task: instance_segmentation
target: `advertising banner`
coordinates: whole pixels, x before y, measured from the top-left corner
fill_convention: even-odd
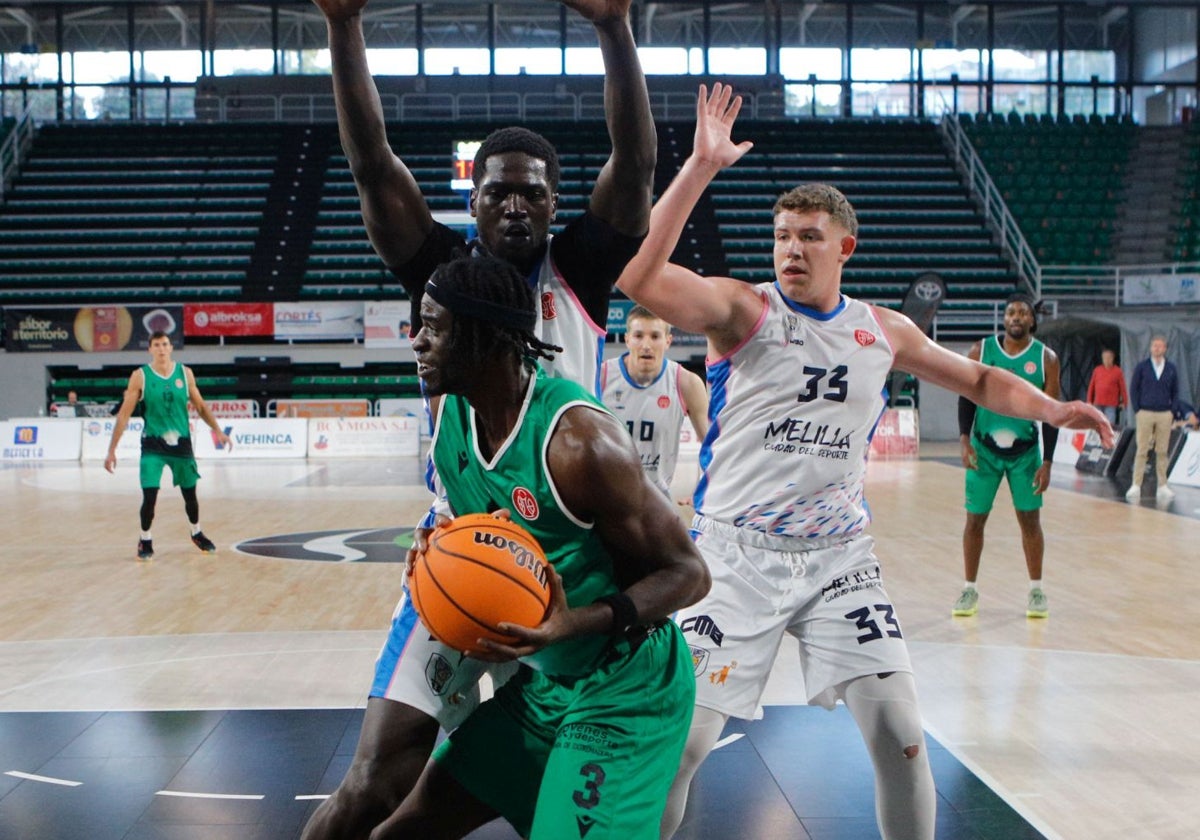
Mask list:
[[[1200,299],[1197,287],[1198,278],[1194,275],[1177,275],[1136,276],[1132,275],[1124,279],[1122,295],[1124,303],[1128,305],[1193,303]]]
[[[0,461],[11,462],[58,461],[78,461],[80,457],[82,420],[76,419],[29,418],[0,422]]]
[[[158,330],[166,333],[176,348],[183,346],[182,306],[92,306],[88,307],[5,307],[5,349],[11,352],[41,351],[100,352],[148,348],[150,335]]]
[[[422,440],[430,439],[430,421],[427,404],[423,398],[417,397],[405,397],[403,398],[381,398],[377,400],[377,414],[382,417],[405,416],[417,418]]]
[[[82,421],[82,447],[81,456],[84,461],[105,460],[116,421],[116,416],[105,418],[90,418]],[[116,452],[119,464],[134,461],[140,457],[140,443],[144,422],[141,417],[132,417],[129,422],[118,444]]]
[[[344,302],[315,302],[290,304],[274,303],[274,335],[277,340],[361,340],[364,334],[364,307],[361,301]]]
[[[871,441],[870,450],[871,457],[881,457],[893,459],[914,459],[918,458],[919,440],[917,410],[912,408],[890,408],[885,410],[878,423]]]
[[[202,423],[193,420],[192,427],[193,448],[197,459],[229,458],[236,459],[305,458],[307,450],[307,421],[303,419],[275,418],[223,419],[220,424],[224,432],[232,439],[232,450],[218,447],[214,434]]]
[[[274,308],[272,303],[214,303],[210,304],[184,304],[184,336],[204,336],[209,337],[232,336],[272,336],[274,332]]]
[[[325,417],[367,417],[370,413],[370,402],[365,399],[279,399],[274,402],[276,417],[306,418]]]
[[[369,348],[402,348],[410,346],[409,331],[411,324],[410,318],[411,302],[398,300],[396,301],[374,301],[365,303],[364,318],[364,345]]]
[[[1193,487],[1200,487],[1200,432],[1194,431],[1188,431],[1182,449],[1169,474],[1168,479],[1169,484]]]
[[[260,414],[257,400],[248,399],[226,400],[221,399],[213,400],[205,399],[206,404],[214,416],[218,417],[245,418],[256,417]],[[189,416],[194,419],[198,416],[190,401],[188,407]]]
[[[316,418],[308,420],[308,457],[416,456],[419,452],[421,421],[417,417],[395,416],[389,417],[341,418]]]

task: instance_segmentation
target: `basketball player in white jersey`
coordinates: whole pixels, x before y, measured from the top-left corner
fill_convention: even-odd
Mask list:
[[[672,339],[670,325],[642,306],[634,306],[627,315],[624,340],[628,351],[620,356],[605,361],[601,373],[602,401],[626,426],[640,455],[643,469],[652,482],[668,495],[678,459],[680,432],[685,416],[689,419],[698,440],[703,440],[708,428],[708,395],[704,382],[694,373],[665,356]]]
[[[753,285],[730,278],[702,276],[668,262],[688,216],[713,177],[752,147],[729,138],[741,102],[719,83],[710,97],[701,85],[694,151],[653,210],[648,238],[617,284],[624,292],[680,329],[707,335],[712,429],[701,450],[702,476],[696,491],[693,529],[714,581],[709,596],[676,615],[696,662],[697,700],[689,741],[661,830],[669,838],[681,820],[690,778],[718,738],[728,717],[761,717],[760,699],[784,632],[797,637],[808,702],[829,708],[843,699],[859,727],[875,767],[877,817],[883,840],[934,838],[935,795],[906,644],[872,547],[863,484],[870,437],[884,406],[885,381],[895,366],[1005,414],[1041,420],[1062,428],[1097,429],[1103,441],[1112,441],[1112,428],[1098,410],[1081,402],[1061,403],[1004,370],[987,367],[937,346],[904,315],[842,296],[840,273],[856,247],[857,219],[842,193],[827,185],[802,185],[780,197],[774,209],[774,282]]]
[[[516,126],[498,129],[485,138],[475,158],[470,208],[479,237],[471,242],[433,219],[417,179],[390,146],[381,102],[368,66],[363,20],[364,0],[313,0],[326,17],[340,139],[360,195],[364,226],[377,255],[405,288],[412,301],[412,332],[420,330],[420,304],[426,282],[436,267],[464,253],[493,255],[517,267],[540,301],[537,337],[563,348],[550,374],[571,379],[597,393],[611,286],[645,233],[652,194],[657,142],[645,81],[629,22],[630,0],[561,0],[594,25],[605,70],[605,116],[613,151],[597,177],[586,210],[551,236],[558,205],[559,161],[553,145],[536,133]],[[335,793],[317,808],[303,833],[304,840],[363,837],[395,810],[426,765],[440,727],[451,731],[476,705],[482,665],[430,640],[405,595],[401,597],[378,661],[353,762]],[[418,526],[416,538],[419,545],[425,531]]]

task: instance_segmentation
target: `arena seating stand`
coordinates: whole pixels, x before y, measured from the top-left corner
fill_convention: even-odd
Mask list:
[[[1182,193],[1178,216],[1174,226],[1174,245],[1168,258],[1175,261],[1188,262],[1200,261],[1200,124],[1193,122],[1188,127],[1184,135],[1186,158],[1178,175]]]
[[[241,296],[276,165],[284,125],[243,126],[200,124],[154,126],[101,123],[42,126],[0,213],[0,257],[5,263],[2,298],[5,303],[64,303],[211,300]]]
[[[369,362],[358,368],[346,369],[334,363],[281,363],[282,359],[272,357],[257,363],[249,356],[228,364],[192,364],[198,386],[207,400],[239,400],[250,399],[258,401],[260,416],[267,416],[268,403],[275,399],[375,399],[391,397],[417,397],[420,391],[414,362]],[[75,390],[81,402],[120,402],[128,380],[130,368],[126,365],[85,371],[73,366],[53,366],[49,368],[48,402],[66,402],[68,391]]]
[[[1128,120],[1074,117],[1060,119],[1044,116],[1010,114],[962,118],[962,125],[1040,263],[1058,265],[1098,265],[1111,261],[1113,254],[1113,230],[1123,192],[1123,177],[1135,137],[1135,125]]]

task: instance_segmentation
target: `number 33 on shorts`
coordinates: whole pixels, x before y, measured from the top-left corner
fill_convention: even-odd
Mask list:
[[[858,644],[863,644],[885,637],[903,639],[899,623],[894,614],[894,609],[891,604],[875,604],[871,607],[862,607],[845,614],[844,618],[856,622],[856,627],[866,632],[857,637]],[[886,625],[886,629],[881,629],[880,622]]]

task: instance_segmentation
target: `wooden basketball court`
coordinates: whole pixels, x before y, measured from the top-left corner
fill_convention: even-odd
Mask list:
[[[163,804],[162,790],[130,794],[133,831],[107,834],[88,821],[87,797],[107,788],[66,773],[135,773],[141,753],[121,754],[128,745],[172,738],[171,716],[147,727],[116,714],[174,710],[212,716],[229,709],[332,739],[338,758],[322,758],[308,790],[293,790],[301,810],[332,789],[344,769],[380,645],[399,592],[403,538],[428,503],[417,458],[391,461],[202,461],[201,523],[220,551],[208,557],[193,549],[178,492],[163,488],[153,531],[156,556],[149,564],[134,561],[139,500],[136,463],[124,462],[113,476],[96,464],[0,468],[0,522],[5,536],[0,589],[0,837],[294,837],[306,810],[281,829],[240,829],[228,802],[207,822],[225,829],[171,833],[188,821]],[[1200,694],[1200,492],[1183,489],[1168,509],[1126,504],[1106,479],[1076,476],[1059,464],[1044,512],[1049,620],[1025,619],[1026,579],[1017,526],[1003,491],[988,527],[978,617],[954,620],[949,612],[961,586],[962,469],[953,463],[957,446],[925,446],[922,461],[873,461],[867,482],[879,555],[911,649],[930,746],[986,786],[1025,821],[1020,833],[998,833],[939,819],[939,837],[1191,838],[1200,824],[1200,740],[1194,707]],[[854,752],[856,808],[870,807],[870,769],[845,710],[791,709],[804,700],[791,649],[786,644],[766,699],[767,720],[735,730],[746,735],[706,765],[699,807],[738,812],[746,837],[805,836],[769,815],[760,791],[732,769],[751,746],[770,764],[771,744],[795,743],[787,754],[783,806],[799,810],[789,791],[829,789],[831,755]],[[114,732],[99,767],[70,764],[71,746],[100,719]],[[295,744],[284,738],[232,741],[234,752],[252,755],[264,774],[287,760]],[[196,794],[238,795],[217,766],[197,774],[193,747],[191,776],[174,778]],[[803,822],[811,837],[873,836],[869,811],[853,821]],[[941,815],[971,812],[956,779],[935,766]],[[728,837],[702,814],[686,822],[681,837]],[[235,775],[245,790],[269,785],[250,775]],[[62,739],[55,750],[32,747]]]

